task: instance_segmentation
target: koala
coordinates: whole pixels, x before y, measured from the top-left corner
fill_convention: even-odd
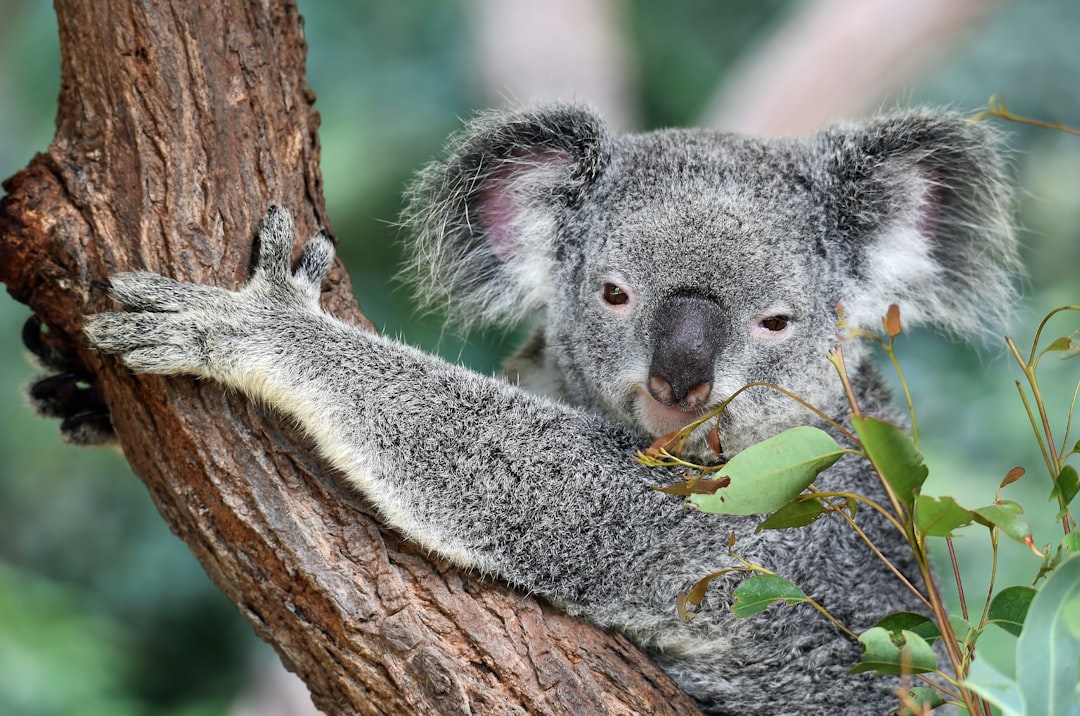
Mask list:
[[[1017,250],[1009,216],[1010,192],[994,131],[955,114],[913,109],[829,127],[808,138],[762,139],[701,129],[614,136],[588,108],[557,106],[479,115],[451,140],[444,158],[422,170],[408,192],[403,224],[410,239],[414,280],[427,302],[448,308],[463,324],[532,322],[534,332],[500,378],[480,375],[392,340],[343,323],[319,307],[320,284],[334,251],[325,233],[310,239],[292,270],[293,226],[288,211],[271,207],[259,228],[260,256],[249,281],[236,292],[140,272],[111,276],[111,296],[128,311],[88,316],[84,332],[90,344],[140,372],[208,378],[274,407],[311,435],[322,455],[401,533],[459,566],[516,585],[602,627],[620,630],[650,653],[707,714],[885,714],[896,706],[895,681],[847,671],[859,658],[859,645],[805,605],[776,608],[743,620],[729,610],[740,573],[719,577],[688,623],[676,611],[676,596],[710,573],[737,565],[727,548],[790,579],[857,633],[895,610],[921,611],[920,603],[839,518],[824,518],[799,531],[754,531],[762,517],[705,515],[653,487],[681,475],[644,467],[633,456],[653,440],[702,416],[747,383],[766,380],[841,418],[849,413],[842,385],[826,356],[838,342],[837,305],[851,328],[874,330],[892,302],[900,305],[906,324],[927,323],[959,336],[976,335],[1013,303]],[[795,425],[823,425],[821,418],[777,391],[761,387],[742,392],[719,417],[718,435],[726,457]],[[900,420],[866,347],[856,339],[842,345],[856,398],[863,412]],[[887,500],[869,465],[846,457],[818,477],[817,486]],[[862,510],[857,523],[906,575],[918,575],[901,535],[871,510]],[[709,455],[704,437],[687,444],[688,455]]]

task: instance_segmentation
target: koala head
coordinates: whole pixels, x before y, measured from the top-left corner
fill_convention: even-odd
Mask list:
[[[933,323],[956,335],[970,335],[1001,318],[1013,302],[1016,247],[1009,220],[1010,195],[992,130],[956,114],[910,111],[831,127],[810,138],[761,139],[707,130],[669,130],[613,137],[599,118],[581,107],[559,107],[478,117],[451,141],[447,159],[423,169],[408,195],[405,223],[413,242],[412,272],[423,299],[448,308],[464,323],[536,321],[537,335],[515,365],[525,383],[546,384],[557,397],[598,410],[647,436],[657,437],[685,425],[752,381],[776,383],[826,410],[841,408],[843,394],[826,354],[837,341],[837,305],[853,328],[875,330],[892,302],[900,305],[905,324]],[[775,391],[754,388],[731,403],[721,424],[723,445],[732,452],[807,419],[804,409]],[[845,345],[849,365],[857,369],[862,348]]]

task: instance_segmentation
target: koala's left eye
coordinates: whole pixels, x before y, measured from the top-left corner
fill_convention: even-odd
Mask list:
[[[790,324],[790,317],[785,315],[779,315],[775,316],[769,316],[764,318],[759,321],[759,326],[767,331],[774,332],[779,332],[784,330]]]
[[[624,289],[613,283],[605,283],[603,287],[603,298],[606,303],[610,305],[617,306],[626,304],[629,300],[629,295]]]
[[[759,314],[750,321],[751,336],[756,340],[767,342],[783,340],[790,335],[795,321],[790,313],[777,311]]]

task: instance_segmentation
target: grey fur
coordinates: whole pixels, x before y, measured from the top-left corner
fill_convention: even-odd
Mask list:
[[[428,299],[456,308],[465,322],[536,319],[536,333],[508,370],[545,398],[339,322],[318,308],[318,286],[332,248],[323,236],[313,239],[296,274],[288,273],[293,228],[287,211],[271,209],[261,227],[262,254],[253,278],[237,293],[140,273],[113,276],[113,296],[138,312],[101,314],[87,319],[87,339],[139,371],[209,377],[277,407],[313,436],[320,450],[402,533],[454,562],[536,593],[601,626],[621,629],[648,651],[709,712],[723,714],[883,714],[895,703],[888,680],[846,674],[860,649],[807,607],[777,608],[743,621],[727,611],[737,576],[718,579],[692,622],[678,619],[674,597],[708,573],[733,565],[725,543],[734,531],[736,552],[793,580],[854,630],[866,629],[887,612],[920,607],[840,520],[823,518],[804,530],[754,533],[758,519],[700,515],[650,486],[673,477],[635,464],[632,456],[670,422],[704,409],[691,398],[707,390],[709,406],[753,379],[777,382],[835,415],[847,414],[840,386],[824,356],[836,342],[835,305],[842,301],[852,325],[873,329],[891,302],[900,302],[907,325],[919,319],[966,336],[1009,308],[1017,254],[1008,219],[1009,193],[991,131],[956,115],[914,111],[832,128],[810,139],[763,140],[692,129],[613,137],[591,112],[563,106],[530,112],[482,115],[452,141],[446,161],[425,168],[410,192],[405,224],[416,241],[414,267]],[[730,454],[795,424],[815,424],[813,415],[769,390],[752,390],[733,402],[722,423],[721,440]],[[889,394],[857,342],[844,345],[862,409],[890,417]],[[885,498],[866,466],[846,458],[819,477],[818,487]],[[915,571],[898,535],[868,510],[859,515],[862,527],[909,575]]]

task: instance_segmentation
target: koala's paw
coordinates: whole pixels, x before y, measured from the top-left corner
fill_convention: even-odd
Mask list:
[[[291,214],[278,207],[271,207],[259,227],[259,259],[250,280],[238,291],[181,282],[155,274],[138,272],[120,274],[110,278],[110,295],[131,312],[98,314],[87,318],[83,331],[90,344],[103,352],[119,355],[126,365],[139,372],[162,374],[188,374],[224,380],[243,367],[245,349],[258,350],[258,344],[274,336],[289,317],[317,312],[322,280],[333,261],[333,246],[327,235],[321,231],[305,247],[294,272],[290,268],[294,235]]]
[[[34,380],[27,386],[25,395],[34,411],[42,417],[61,420],[61,439],[71,444],[83,446],[105,445],[115,442],[115,434],[104,398],[94,383],[91,375],[79,364],[71,351],[65,350],[37,316],[33,316],[23,325],[22,340],[41,366],[50,373]]]

